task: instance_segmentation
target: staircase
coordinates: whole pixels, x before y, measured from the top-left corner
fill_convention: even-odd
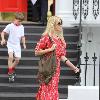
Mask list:
[[[19,64],[16,68],[16,72],[17,76],[15,81],[14,83],[10,83],[8,82],[7,69],[7,58],[8,58],[7,54],[7,50],[6,46],[1,46],[0,44],[0,100],[35,100],[35,96],[38,90],[39,85],[36,78],[37,70],[38,66],[37,68],[38,63],[37,62],[39,58],[34,56],[34,47],[35,47],[38,40],[40,39],[41,35],[45,28],[44,26],[36,26],[33,24],[26,24],[28,23],[24,24],[25,28],[25,32],[27,48],[26,50],[22,49],[22,57]],[[60,99],[66,99],[68,94],[68,85],[76,85],[76,83],[79,83],[80,79],[79,80],[79,75],[77,75],[63,63],[61,61],[61,72],[59,86]],[[73,64],[76,65],[77,65],[78,61],[78,56],[77,43],[79,39],[79,34],[78,36],[79,31],[78,27],[74,27],[70,28],[64,28],[64,35],[65,39],[67,42],[68,46],[67,50],[68,54],[68,57]],[[0,31],[2,31],[7,23],[1,23],[0,27]]]

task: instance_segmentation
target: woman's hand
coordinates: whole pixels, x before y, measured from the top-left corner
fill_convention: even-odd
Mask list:
[[[51,48],[50,47],[50,51],[54,51],[56,48],[56,44],[53,44]]]
[[[75,73],[80,73],[81,70],[77,67],[72,64],[65,56],[62,56],[61,59],[64,63],[68,65]]]
[[[56,47],[56,44],[53,44],[52,47],[44,50],[40,49],[39,51],[35,51],[35,55],[37,56],[42,55],[49,52],[54,51]]]
[[[75,73],[79,73],[80,71],[80,69],[79,68],[75,67],[74,71]]]

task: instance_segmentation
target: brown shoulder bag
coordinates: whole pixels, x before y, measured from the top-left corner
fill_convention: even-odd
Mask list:
[[[56,65],[57,67],[56,62],[56,56],[55,51],[56,50],[52,51],[49,57],[47,57],[44,55],[40,56],[39,64],[38,73],[38,79],[40,83],[45,82],[43,83],[48,84],[52,78],[52,77],[56,71]],[[52,38],[49,36],[49,38],[52,44],[53,44]]]

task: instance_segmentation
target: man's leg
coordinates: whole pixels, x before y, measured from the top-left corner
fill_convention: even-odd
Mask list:
[[[14,60],[13,55],[13,53],[11,52],[7,55],[9,55],[8,60],[8,73],[13,73],[13,72],[15,68],[19,62],[19,59],[21,59],[16,57]],[[13,63],[13,61],[14,61],[14,62]]]
[[[18,65],[20,58],[16,57],[13,63],[12,62],[12,67],[13,71],[15,71],[15,67]]]
[[[14,77],[15,77],[13,73],[13,65],[12,67],[13,63],[13,52],[9,52],[8,55],[9,55],[8,60],[8,72],[9,78],[9,82],[14,82]]]
[[[34,22],[35,20],[35,22],[40,20],[40,9],[39,4],[40,0],[37,0],[35,4],[33,5],[32,3],[32,21]]]
[[[19,62],[19,58],[15,58],[15,59],[14,63],[11,57],[10,56],[8,61],[9,65],[8,63],[9,68],[8,66],[9,72],[8,71],[9,78],[9,82],[14,82],[15,80],[15,76],[16,76],[15,72],[15,68]]]
[[[14,56],[15,58],[13,64],[12,62],[12,67],[15,72],[15,68],[18,64],[21,57],[21,47],[20,46],[16,46],[14,49]]]
[[[12,63],[13,65],[13,52],[9,52],[8,55],[9,55],[8,60],[8,74],[12,74],[13,72]]]
[[[48,5],[48,0],[40,0],[41,2],[41,20],[43,23],[47,22],[47,17]]]

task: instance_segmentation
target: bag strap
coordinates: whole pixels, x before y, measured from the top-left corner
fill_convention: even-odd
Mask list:
[[[52,38],[52,37],[48,34],[50,40],[53,45],[53,43],[54,42]],[[55,50],[51,52],[53,53],[53,56],[55,54]]]
[[[53,40],[49,34],[48,35],[48,36],[52,44],[53,44],[54,41]],[[42,55],[41,57],[40,55],[40,61],[42,59],[44,55]],[[52,50],[52,52],[54,56],[55,49],[53,52]]]
[[[50,40],[53,45],[53,41],[50,35],[48,34]]]

